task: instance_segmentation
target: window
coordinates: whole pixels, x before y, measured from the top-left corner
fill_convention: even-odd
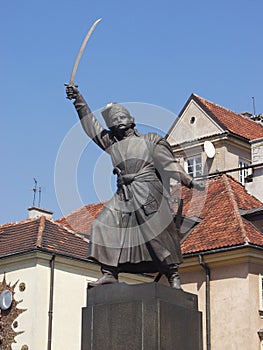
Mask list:
[[[262,350],[263,348],[263,329],[262,328],[258,330],[258,334],[260,341],[260,350]]]
[[[261,274],[259,274],[259,314],[262,319],[263,316],[263,275]],[[260,349],[262,349],[263,350],[263,329],[261,328],[257,331],[259,337],[260,343]]]
[[[193,177],[197,177],[202,175],[202,162],[201,155],[197,156],[186,159],[185,164],[186,172]]]
[[[263,316],[263,275],[261,274],[259,274],[259,314],[262,318]]]
[[[240,169],[239,174],[239,182],[244,185],[245,184],[245,180],[248,175],[248,169]],[[245,161],[241,160],[239,162],[239,167],[241,168],[247,166],[249,166],[249,163]]]
[[[194,124],[196,120],[196,117],[194,116],[192,116],[190,120],[190,124]]]

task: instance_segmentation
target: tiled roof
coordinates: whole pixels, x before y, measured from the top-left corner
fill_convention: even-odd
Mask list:
[[[57,220],[57,222],[68,228],[77,232],[80,232],[85,234],[90,233],[91,226],[93,221],[99,214],[105,203],[99,202],[94,204],[89,204],[77,209],[68,215],[61,218],[61,219]]]
[[[251,140],[263,137],[263,127],[261,124],[241,115],[207,100],[194,94],[193,93],[189,99],[193,98],[201,107],[203,109],[214,119],[219,123],[224,130],[227,130],[246,139]]]
[[[36,219],[30,219],[17,223],[11,223],[0,226],[0,257],[33,250],[38,249],[56,253],[63,254],[73,257],[83,259],[87,258],[88,241],[80,235],[73,232],[52,220],[43,216]]]
[[[263,208],[263,203],[247,193],[243,186],[231,177],[224,174],[206,181],[206,191],[200,191],[189,189],[185,187],[174,188],[173,194],[174,198],[181,196],[184,200],[183,215],[191,218],[198,217],[202,219],[200,223],[194,227],[190,234],[182,243],[182,250],[184,255],[249,244],[263,246],[263,234],[250,222],[240,214],[240,209],[246,212],[258,208]],[[80,259],[87,259],[88,241],[85,237],[90,234],[91,225],[95,217],[97,217],[104,205],[103,202],[84,206],[57,221],[54,221],[43,216],[36,219],[30,219],[17,223],[7,224],[0,226],[0,257],[21,252],[38,249],[65,255]]]
[[[206,191],[194,191],[194,196],[192,190],[183,187],[181,196],[184,200],[184,205],[183,214],[190,217],[197,216],[203,220],[198,224],[187,238],[182,244],[182,250],[183,254],[188,254],[241,245],[251,244],[263,246],[263,234],[240,214],[239,209],[248,210],[263,207],[262,203],[254,197],[248,194],[242,185],[232,178],[226,175],[222,175],[206,181]],[[175,189],[174,196],[176,197],[178,189]]]

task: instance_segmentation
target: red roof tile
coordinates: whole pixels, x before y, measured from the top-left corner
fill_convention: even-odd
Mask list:
[[[182,197],[184,200],[184,205],[183,214],[190,217],[197,216],[203,220],[196,226],[191,233],[183,243],[182,248],[183,254],[193,253],[226,247],[250,243],[252,244],[263,245],[263,237],[262,233],[244,219],[239,212],[239,209],[248,210],[263,207],[262,203],[254,197],[248,194],[242,185],[232,178],[226,175],[222,175],[215,178],[207,180],[206,191],[202,192],[197,191],[193,191],[183,187],[182,192]],[[173,195],[176,196],[178,191],[176,188]]]
[[[2,225],[0,227],[0,257],[37,249],[63,254],[78,258],[84,259],[87,257],[88,241],[82,236],[73,232],[52,220],[43,216],[36,219],[30,219],[17,223],[13,223]]]
[[[207,100],[194,94],[190,98],[192,97],[204,110],[206,110],[211,117],[216,119],[216,120],[224,129],[249,140],[251,140],[263,137],[263,126],[260,124],[250,119],[221,106]]]
[[[79,232],[89,234],[90,232],[91,226],[93,221],[99,214],[104,205],[104,203],[100,202],[98,203],[86,205],[82,207],[77,209],[68,215],[61,218],[61,219],[57,220],[57,222],[70,229]]]

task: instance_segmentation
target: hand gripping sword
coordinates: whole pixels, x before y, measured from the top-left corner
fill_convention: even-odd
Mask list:
[[[88,41],[90,38],[97,25],[101,20],[101,18],[99,19],[97,19],[90,28],[86,36],[83,41],[77,56],[74,64],[70,78],[69,84],[64,84],[67,86],[73,86],[74,84],[75,77],[80,60],[83,54],[83,53]]]

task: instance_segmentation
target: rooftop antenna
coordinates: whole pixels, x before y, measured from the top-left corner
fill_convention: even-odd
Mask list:
[[[253,96],[252,98],[253,110],[253,114],[255,117],[256,113],[255,103],[255,99]]]
[[[35,202],[37,189],[37,181],[34,177],[34,181],[35,185],[33,189],[33,201],[32,205],[35,206]]]
[[[40,186],[39,188],[39,195],[38,206],[40,209],[41,198],[41,194],[42,190]]]
[[[33,208],[35,205],[37,194],[38,192],[38,207],[40,208],[41,199],[41,195],[42,191],[41,187],[36,186],[38,185],[37,179],[36,181],[36,178],[33,178],[34,180],[35,185],[33,189]]]

